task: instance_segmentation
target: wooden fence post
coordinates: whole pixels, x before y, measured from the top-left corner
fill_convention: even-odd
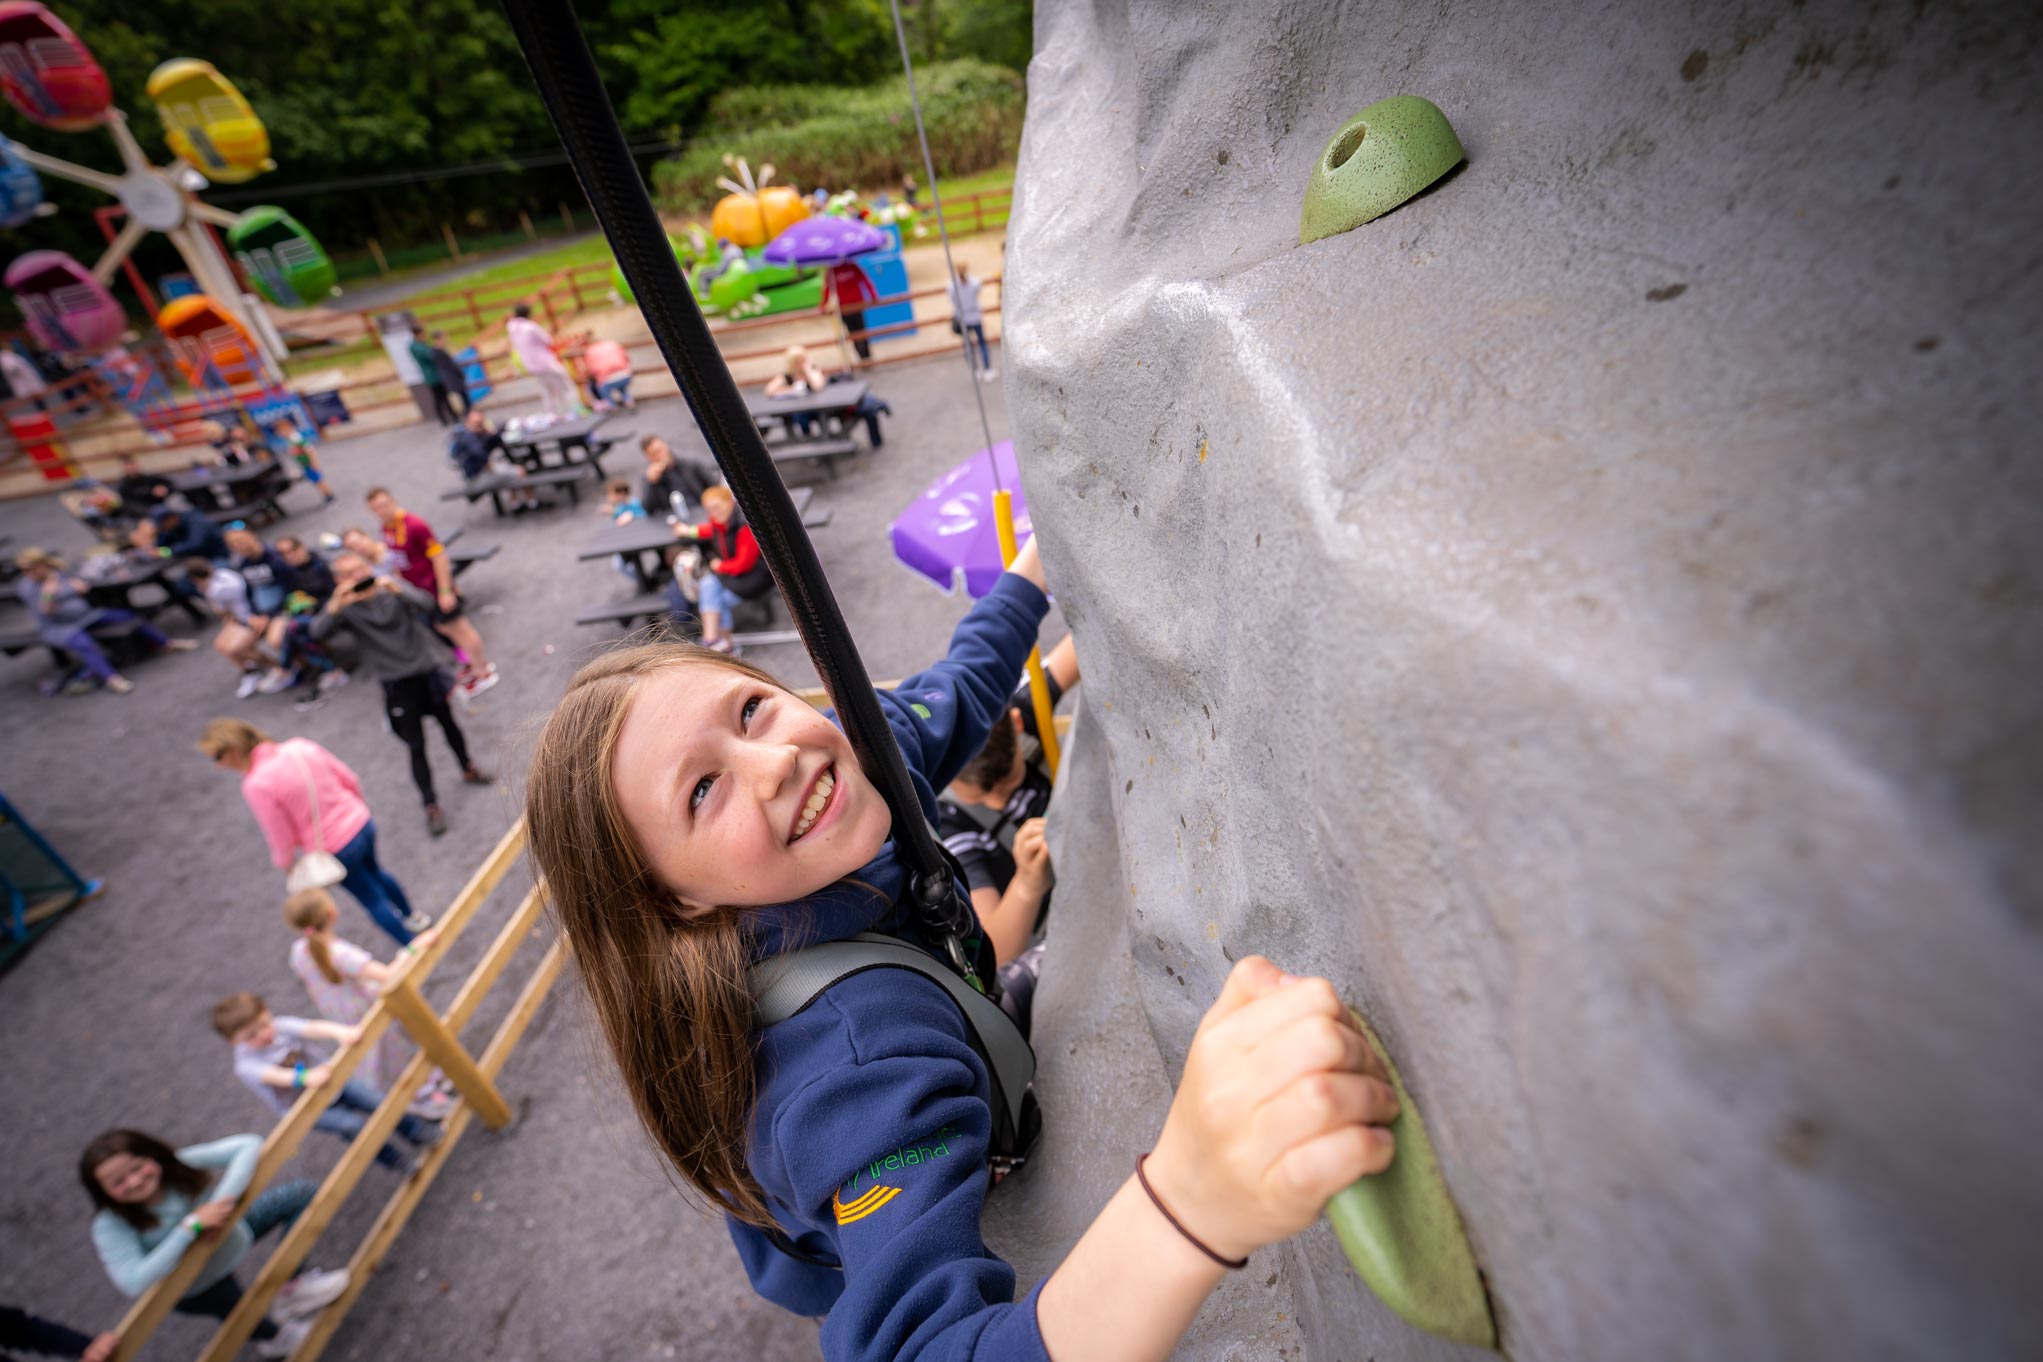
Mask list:
[[[465,290],[463,294],[468,306],[474,328],[479,332],[483,327],[483,319],[476,301],[474,290]]]
[[[443,237],[450,253],[451,259],[458,263],[462,258],[458,243],[450,224],[444,221],[442,225]]]
[[[527,211],[521,208],[519,212],[519,219],[523,230],[530,241],[538,240],[536,230]]]
[[[575,229],[573,216],[566,202],[562,201],[559,205],[561,215],[565,231],[571,234]]]
[[[407,976],[382,995],[382,1001],[416,1044],[430,1056],[489,1127],[494,1130],[503,1129],[511,1120],[511,1111],[495,1084],[485,1075],[451,1030],[438,1018]]]
[[[387,260],[377,240],[371,237],[368,242],[368,248],[381,274],[388,275],[390,270]]]

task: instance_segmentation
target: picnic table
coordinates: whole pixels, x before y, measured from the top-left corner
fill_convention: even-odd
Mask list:
[[[75,574],[86,583],[88,602],[96,607],[127,610],[149,620],[171,606],[181,608],[194,624],[205,624],[208,618],[191,596],[174,592],[166,578],[175,565],[168,558],[123,555],[90,559],[79,566]],[[140,587],[154,587],[162,592],[162,600],[138,603],[131,594]]]
[[[439,500],[448,502],[464,500],[472,504],[485,496],[490,500],[496,516],[503,517],[507,513],[502,498],[504,492],[557,486],[565,489],[572,503],[579,504],[580,484],[593,464],[567,464],[559,466],[514,472],[487,472],[462,482],[440,494]],[[541,505],[552,505],[550,500]]]
[[[557,456],[556,468],[585,463],[596,469],[598,476],[602,476],[601,458],[614,444],[631,437],[629,432],[601,435],[601,427],[614,416],[615,412],[599,412],[566,421],[557,422],[542,429],[503,435],[504,454],[531,472],[548,467],[547,455],[550,450]],[[574,458],[575,451],[580,451],[582,458]]]
[[[238,464],[223,463],[200,465],[170,475],[172,487],[200,510],[233,518],[266,513],[274,520],[286,516],[277,498],[291,485],[292,477],[278,459],[271,457]]]
[[[769,421],[780,420],[791,438],[794,433],[794,419],[800,417],[815,417],[833,425],[841,433],[846,415],[854,411],[869,392],[869,384],[863,380],[827,384],[821,391],[797,395],[767,396],[762,393],[745,395],[748,413],[764,429]]]
[[[667,517],[647,516],[605,526],[577,553],[577,560],[585,561],[622,556],[630,563],[642,594],[650,595],[659,592],[669,574],[663,551],[675,545],[697,542],[676,537],[674,526]],[[804,524],[814,527],[807,513],[814,496],[812,488],[795,488],[790,493],[797,514],[803,516]],[[826,510],[817,523],[828,523]]]

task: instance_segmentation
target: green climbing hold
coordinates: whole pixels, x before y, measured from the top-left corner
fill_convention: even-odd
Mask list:
[[[1444,114],[1432,103],[1415,95],[1396,95],[1368,106],[1340,127],[1316,163],[1306,190],[1300,228],[1301,244],[1344,232],[1393,210],[1445,175],[1465,158],[1464,149]]]
[[[1386,1304],[1414,1326],[1459,1342],[1495,1349],[1497,1340],[1488,1297],[1462,1222],[1446,1187],[1422,1118],[1378,1035],[1356,1014],[1354,1019],[1389,1074],[1400,1101],[1400,1114],[1390,1127],[1397,1146],[1392,1163],[1383,1173],[1360,1181],[1333,1197],[1325,1213],[1356,1272]]]

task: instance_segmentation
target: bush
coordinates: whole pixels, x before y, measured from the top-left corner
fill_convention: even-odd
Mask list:
[[[905,77],[861,88],[802,85],[742,87],[724,92],[713,101],[704,127],[688,150],[653,167],[653,185],[661,207],[672,212],[707,210],[724,192],[714,182],[728,173],[721,159],[729,151],[745,156],[756,171],[764,162],[776,166],[775,183],[791,184],[805,192],[818,186],[835,190],[897,183],[905,173],[921,178],[923,169]],[[1017,153],[1025,100],[1022,79],[1016,72],[977,61],[935,63],[917,72],[930,148],[940,175],[966,174],[1010,161]]]

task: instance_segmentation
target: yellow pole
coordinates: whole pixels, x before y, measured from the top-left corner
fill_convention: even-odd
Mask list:
[[[1054,780],[1059,766],[1060,752],[1047,680],[1042,665],[1040,648],[1032,648],[1027,661],[1027,668],[1038,737],[1049,776]],[[1003,488],[995,490],[994,503],[999,542],[1004,565],[1011,565],[1018,550],[1012,510],[1012,493]]]

